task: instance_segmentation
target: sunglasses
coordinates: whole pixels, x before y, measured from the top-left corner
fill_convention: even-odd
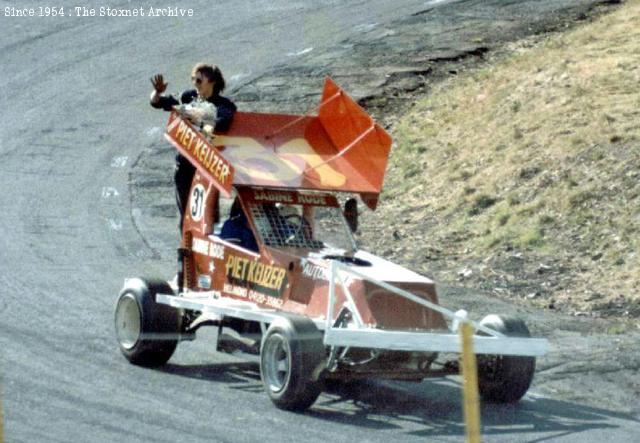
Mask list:
[[[192,77],[191,79],[195,84],[200,85],[202,83],[203,79],[200,77]]]

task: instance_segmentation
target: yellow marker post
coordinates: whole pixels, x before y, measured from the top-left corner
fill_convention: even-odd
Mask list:
[[[463,389],[464,415],[466,427],[466,437],[468,443],[481,443],[480,420],[480,412],[476,358],[473,349],[473,337],[474,329],[470,323],[466,322],[462,322],[460,329],[462,344],[462,360],[461,373],[463,381]]]

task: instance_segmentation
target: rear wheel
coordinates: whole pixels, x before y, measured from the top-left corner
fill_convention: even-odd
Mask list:
[[[503,355],[478,355],[478,374],[479,392],[483,399],[499,403],[511,403],[520,400],[525,394],[529,388],[535,372],[535,357]],[[509,336],[516,337],[530,337],[530,333],[526,325],[521,319],[489,315],[482,320],[481,324]]]
[[[156,367],[165,363],[169,360],[176,348],[180,331],[181,315],[178,310],[155,302],[156,293],[162,293],[173,294],[172,288],[165,282],[157,281],[144,281],[137,278],[129,281],[126,287],[122,290],[118,299],[115,311],[115,330],[120,349],[124,356],[133,364],[150,367]]]
[[[260,357],[260,371],[264,387],[272,402],[280,409],[301,411],[306,409],[312,405],[321,393],[322,388],[317,376],[316,372],[324,356],[324,348],[321,334],[312,321],[305,318],[289,317],[283,317],[274,321],[270,326],[262,342]]]

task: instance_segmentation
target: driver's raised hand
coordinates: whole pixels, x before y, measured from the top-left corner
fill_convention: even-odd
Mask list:
[[[162,74],[158,74],[151,78],[151,82],[154,88],[154,89],[157,94],[161,94],[167,89],[168,83],[165,83]]]
[[[150,79],[154,89],[151,94],[150,98],[152,105],[160,103],[160,98],[162,93],[167,89],[168,83],[165,83],[162,74],[158,74]]]

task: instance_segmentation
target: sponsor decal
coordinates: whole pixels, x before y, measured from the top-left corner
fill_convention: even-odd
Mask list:
[[[259,292],[253,290],[249,290],[249,300],[253,301],[260,304],[265,304],[277,308],[281,308],[284,303],[282,299],[268,295],[263,294]]]
[[[224,257],[224,248],[222,245],[215,243],[210,243],[209,248],[209,256],[213,258],[219,259],[223,259]]]
[[[207,240],[199,238],[193,238],[192,245],[192,251],[202,255],[208,256],[217,259],[224,259],[224,246],[216,243],[211,242]]]
[[[330,282],[330,268],[313,264],[303,259],[302,266],[302,275],[317,281],[323,281]],[[353,284],[355,280],[351,274],[342,273],[341,278],[343,284],[347,287],[349,287]],[[339,279],[337,279],[336,284],[340,285]]]
[[[307,262],[303,265],[303,269],[302,271],[303,275],[315,280],[323,280],[328,282],[330,280],[329,275],[329,269],[325,267],[318,266]]]
[[[192,248],[191,246],[192,251],[202,255],[208,255],[209,246],[209,242],[206,240],[198,238],[193,238],[192,243]]]
[[[224,193],[229,194],[232,186],[233,174],[233,169],[229,162],[197,131],[176,114],[172,114],[171,120],[167,127],[166,137],[171,141],[193,162],[202,169],[208,173],[218,186]]]
[[[211,287],[211,277],[207,275],[199,274],[201,275],[198,275],[197,283],[199,288],[206,289],[210,289]]]
[[[210,172],[219,183],[228,183],[230,174],[230,167],[214,148],[209,145],[204,138],[183,121],[178,124],[175,138],[196,160]]]
[[[225,283],[223,287],[223,291],[228,294],[238,296],[244,298],[248,298],[248,289],[244,287],[240,286],[236,286],[231,284]]]
[[[286,193],[282,193],[259,191],[254,192],[254,199],[257,201],[264,201],[280,203],[293,203],[294,200],[291,194]]]
[[[300,193],[272,190],[253,190],[253,200],[257,202],[267,202],[274,203],[295,204],[313,206],[338,206],[337,200],[334,196],[323,194],[318,194]]]
[[[295,138],[277,147],[277,154],[274,154],[272,147],[266,147],[257,140],[251,137],[224,136],[220,135],[213,140],[214,146],[223,146],[233,148],[224,154],[236,167],[241,174],[247,176],[252,181],[260,181],[264,185],[277,185],[300,186],[305,172],[311,169],[318,174],[321,186],[325,188],[338,188],[345,185],[347,179],[345,175],[332,168],[327,162],[327,157],[319,155],[305,138]],[[266,166],[259,168],[250,166],[257,164]]]
[[[256,303],[271,306],[275,308],[281,308],[284,303],[282,299],[273,296],[267,295],[252,289],[248,289],[245,287],[233,285],[234,284],[225,283],[223,289],[225,293],[243,298]]]
[[[273,297],[280,297],[287,284],[287,274],[286,269],[261,263],[257,261],[233,255],[229,255],[226,262],[226,274],[229,281],[234,284],[247,287],[252,290],[260,292]]]
[[[328,206],[325,196],[319,195],[299,194],[298,198],[298,202],[301,204],[324,206]]]

